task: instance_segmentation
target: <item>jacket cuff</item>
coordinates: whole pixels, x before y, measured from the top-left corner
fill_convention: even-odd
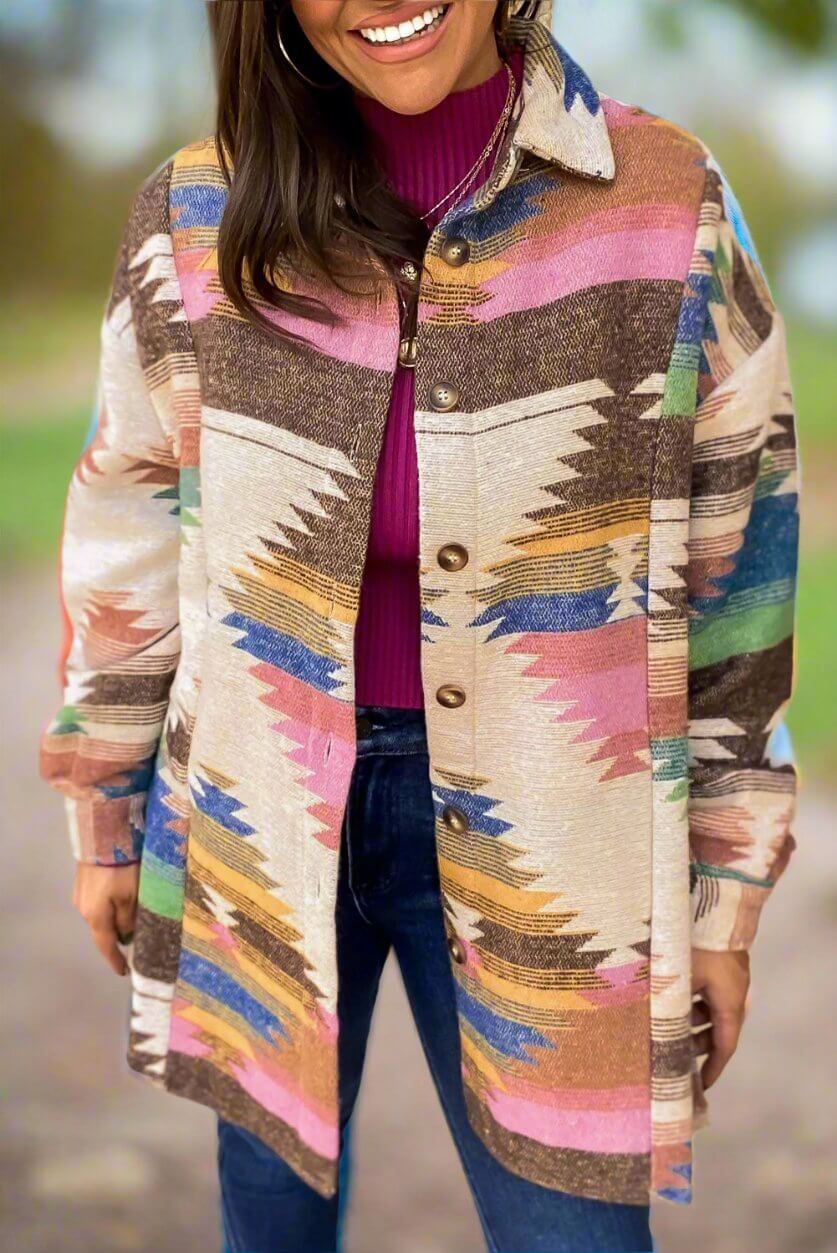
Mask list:
[[[143,792],[124,796],[103,797],[100,793],[79,797],[65,795],[64,799],[73,854],[76,862],[104,866],[119,866],[140,862],[144,835],[144,814],[147,794]]]
[[[761,911],[771,887],[692,864],[691,870],[691,945],[695,948],[716,951],[749,950],[756,934]]]

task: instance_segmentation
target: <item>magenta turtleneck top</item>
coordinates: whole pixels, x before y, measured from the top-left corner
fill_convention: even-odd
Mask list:
[[[398,365],[395,372],[386,426],[376,474],[367,551],[355,637],[356,704],[418,708],[424,705],[420,663],[420,637],[418,478],[414,425],[414,370]],[[395,192],[419,213],[426,212],[467,173],[487,144],[507,98],[508,76],[502,64],[490,78],[472,87],[450,93],[428,112],[411,115],[394,112],[373,98],[358,93],[354,96],[378,157]],[[508,58],[518,89],[522,71],[522,49],[514,48]],[[468,195],[489,176],[496,147],[466,191]],[[426,220],[429,232],[455,200],[455,195]]]

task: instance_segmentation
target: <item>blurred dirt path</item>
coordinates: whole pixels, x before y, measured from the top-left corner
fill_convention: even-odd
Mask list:
[[[128,1072],[122,1061],[128,994],[94,952],[68,903],[71,866],[60,800],[37,776],[37,735],[57,696],[55,665],[59,632],[53,573],[5,578],[0,680],[4,707],[2,968],[4,1004],[0,1057],[6,1095],[0,1152],[4,1247],[19,1253],[218,1253],[212,1115],[190,1103],[156,1091]],[[692,1207],[658,1206],[654,1225],[660,1253],[837,1253],[837,1106],[833,1070],[833,949],[837,919],[837,849],[834,800],[809,788],[803,791],[795,859],[766,909],[755,957],[752,1003],[739,1056],[711,1094],[712,1125],[696,1137],[696,1200]],[[353,1202],[345,1253],[478,1253],[483,1248],[464,1180],[439,1112],[395,969],[390,968],[384,982],[357,1120]]]

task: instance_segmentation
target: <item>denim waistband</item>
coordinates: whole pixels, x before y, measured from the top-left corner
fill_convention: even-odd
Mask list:
[[[427,751],[425,712],[420,708],[401,708],[358,704],[355,708],[357,737],[357,755],[362,756],[373,754],[397,754],[422,753]]]

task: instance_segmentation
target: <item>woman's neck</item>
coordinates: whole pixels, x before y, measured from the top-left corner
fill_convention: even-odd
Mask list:
[[[419,213],[425,213],[470,170],[490,140],[508,98],[509,80],[506,64],[502,62],[491,75],[474,85],[451,92],[430,109],[418,114],[402,114],[390,109],[375,98],[355,93],[356,103],[378,159],[397,195]],[[514,47],[507,58],[514,78],[513,90],[518,90],[522,75],[522,49]],[[490,172],[490,159],[481,166],[467,190],[472,192]],[[439,208],[439,217],[452,201],[447,201]]]

